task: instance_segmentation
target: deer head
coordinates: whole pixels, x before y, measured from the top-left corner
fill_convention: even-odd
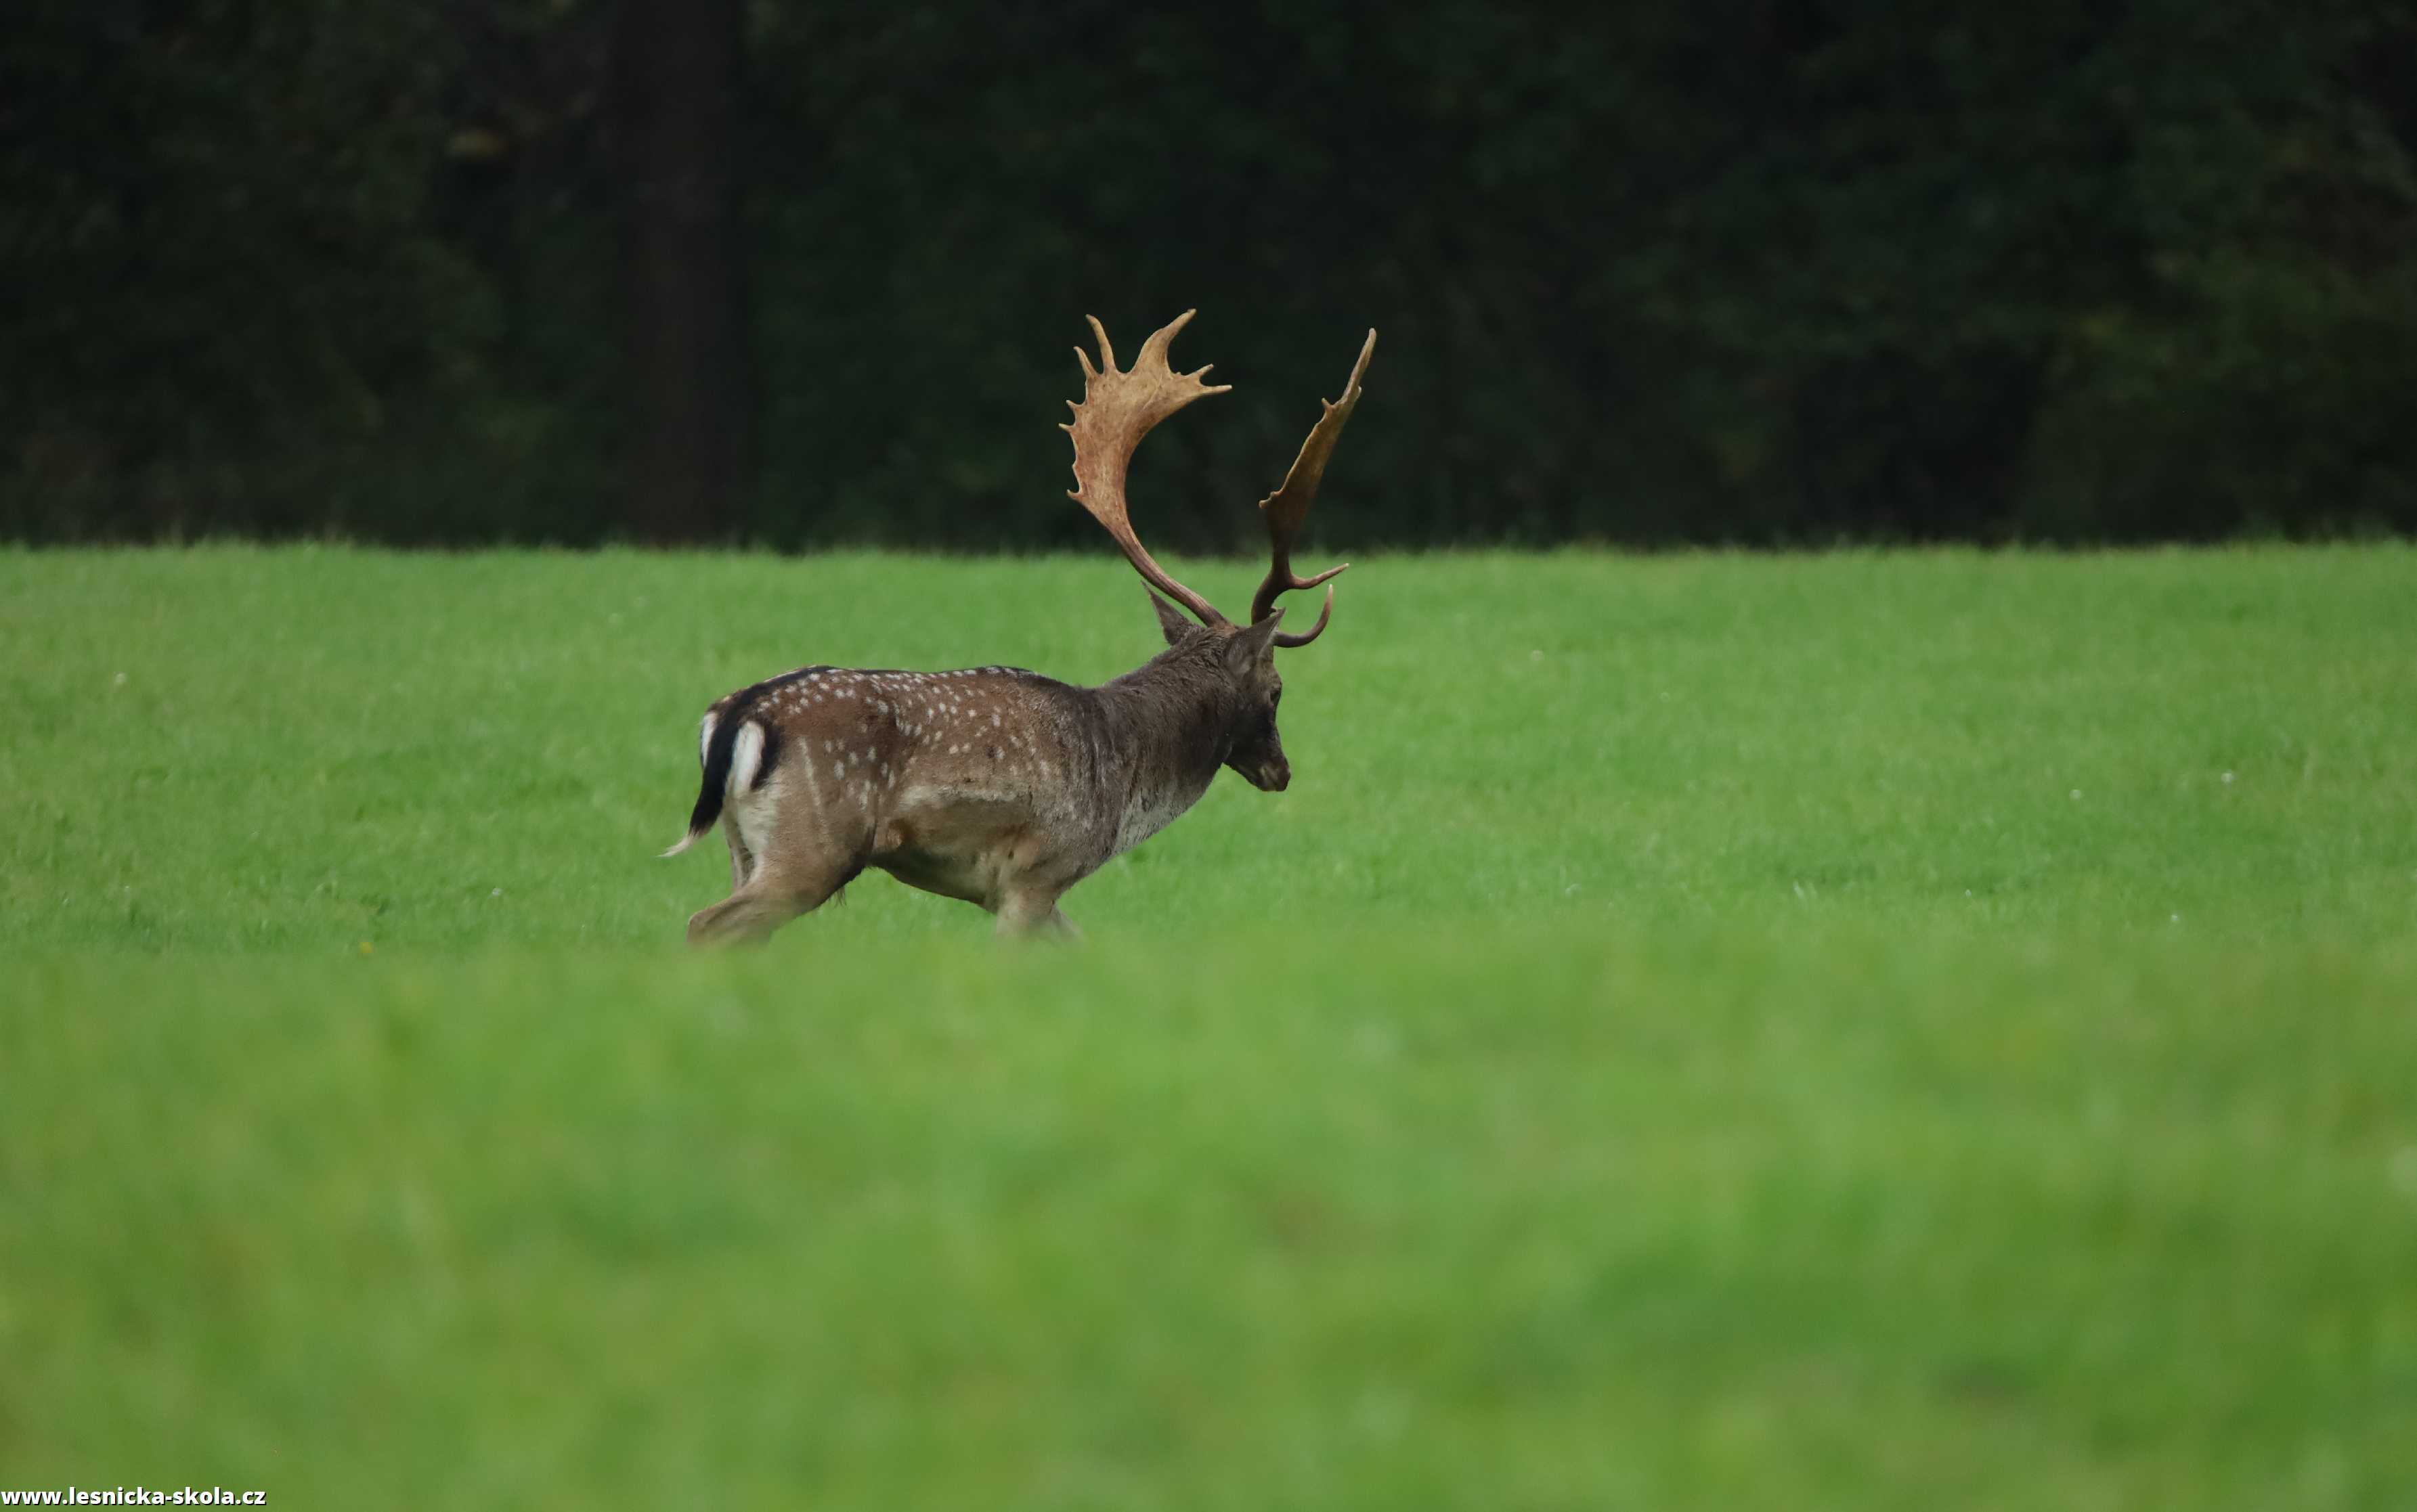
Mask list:
[[[1272,652],[1306,645],[1322,634],[1330,618],[1334,591],[1330,584],[1317,619],[1306,633],[1284,634],[1276,598],[1285,592],[1325,584],[1348,567],[1347,562],[1303,579],[1291,570],[1291,548],[1315,499],[1328,461],[1361,394],[1361,380],[1377,339],[1370,330],[1339,400],[1327,403],[1279,489],[1258,504],[1272,547],[1270,567],[1254,597],[1249,621],[1239,626],[1154,562],[1132,527],[1123,486],[1131,459],[1140,441],[1157,423],[1196,400],[1230,389],[1203,383],[1208,366],[1185,374],[1171,370],[1167,350],[1195,311],[1187,311],[1146,339],[1130,370],[1119,370],[1108,336],[1096,317],[1087,318],[1099,344],[1099,366],[1079,347],[1075,352],[1086,376],[1086,398],[1071,404],[1076,487],[1071,493],[1108,533],[1147,584],[1172,658],[1183,663],[1222,721],[1218,735],[1224,764],[1263,791],[1284,791],[1291,776],[1275,720],[1283,688]],[[1198,624],[1184,618],[1169,598],[1192,612]]]

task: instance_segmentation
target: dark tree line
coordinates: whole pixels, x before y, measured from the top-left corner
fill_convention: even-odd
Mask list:
[[[2180,538],[2417,527],[2417,18],[2408,4],[2063,0],[1643,0],[1578,20],[1472,0],[1156,9],[1087,0],[845,8],[711,0],[14,0],[0,42],[0,535],[38,539],[333,533],[391,541],[869,540],[967,547],[1087,543],[1058,431],[1087,311],[1129,342],[1180,309],[1204,311],[1178,351],[1239,389],[1186,414],[1143,451],[1133,492],[1169,547],[1234,547],[1371,324],[1385,340],[1315,530],[1351,542]]]

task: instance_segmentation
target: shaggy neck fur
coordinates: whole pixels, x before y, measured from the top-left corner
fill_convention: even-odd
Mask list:
[[[1170,649],[1140,668],[1093,690],[1108,758],[1102,769],[1122,773],[1121,819],[1114,845],[1117,854],[1132,848],[1189,809],[1201,796],[1235,745],[1231,727],[1239,691],[1222,663],[1222,645],[1205,635]]]

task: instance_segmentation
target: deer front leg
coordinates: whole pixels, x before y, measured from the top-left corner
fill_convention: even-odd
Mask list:
[[[1071,941],[1081,938],[1080,930],[1056,906],[1062,888],[1026,887],[1009,892],[998,906],[996,932],[999,937],[1051,937]]]

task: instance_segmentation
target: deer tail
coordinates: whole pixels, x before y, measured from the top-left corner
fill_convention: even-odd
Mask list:
[[[770,769],[777,744],[776,733],[743,707],[712,709],[704,717],[700,732],[701,786],[684,838],[661,854],[666,858],[682,854],[709,833],[722,812],[727,794],[754,787]]]

